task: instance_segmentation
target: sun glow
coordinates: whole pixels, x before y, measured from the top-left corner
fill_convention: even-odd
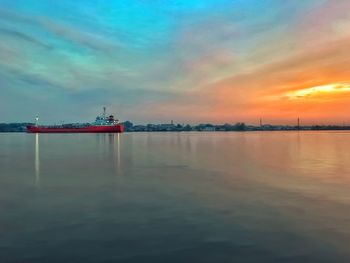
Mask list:
[[[295,99],[313,97],[329,94],[334,94],[339,93],[350,92],[350,83],[334,83],[330,84],[312,87],[294,91],[289,92],[285,95],[290,99]]]

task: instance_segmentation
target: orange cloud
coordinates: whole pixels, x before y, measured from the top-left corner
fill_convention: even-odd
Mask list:
[[[218,82],[209,84],[200,90],[188,91],[185,95],[159,105],[153,106],[149,109],[159,116],[184,116],[198,121],[229,122],[239,121],[256,122],[260,116],[274,123],[289,123],[297,117],[301,117],[309,123],[328,122],[328,123],[341,122],[348,119],[348,113],[350,109],[350,71],[348,54],[350,53],[350,37],[328,43],[315,49],[311,52],[301,52],[283,59],[277,62],[269,63],[249,72],[236,75]]]

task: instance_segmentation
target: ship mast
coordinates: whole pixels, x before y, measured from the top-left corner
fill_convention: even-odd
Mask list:
[[[106,107],[103,107],[103,117],[105,120],[106,116]]]

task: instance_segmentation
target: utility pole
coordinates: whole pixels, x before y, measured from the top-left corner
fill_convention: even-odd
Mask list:
[[[298,116],[297,123],[297,129],[300,130],[300,118]]]

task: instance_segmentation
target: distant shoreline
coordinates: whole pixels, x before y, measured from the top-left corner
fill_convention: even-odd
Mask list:
[[[211,124],[200,124],[196,125],[182,124],[156,124],[138,125],[134,125],[128,121],[123,123],[125,127],[125,132],[192,132],[223,132],[234,131],[238,132],[247,131],[247,132],[252,131],[346,131],[350,130],[350,126],[328,125],[316,125],[300,126],[280,125],[276,125],[264,124],[260,126],[248,125],[244,123],[228,124],[217,125]],[[0,123],[0,132],[26,132],[26,125],[34,125],[31,123]]]

